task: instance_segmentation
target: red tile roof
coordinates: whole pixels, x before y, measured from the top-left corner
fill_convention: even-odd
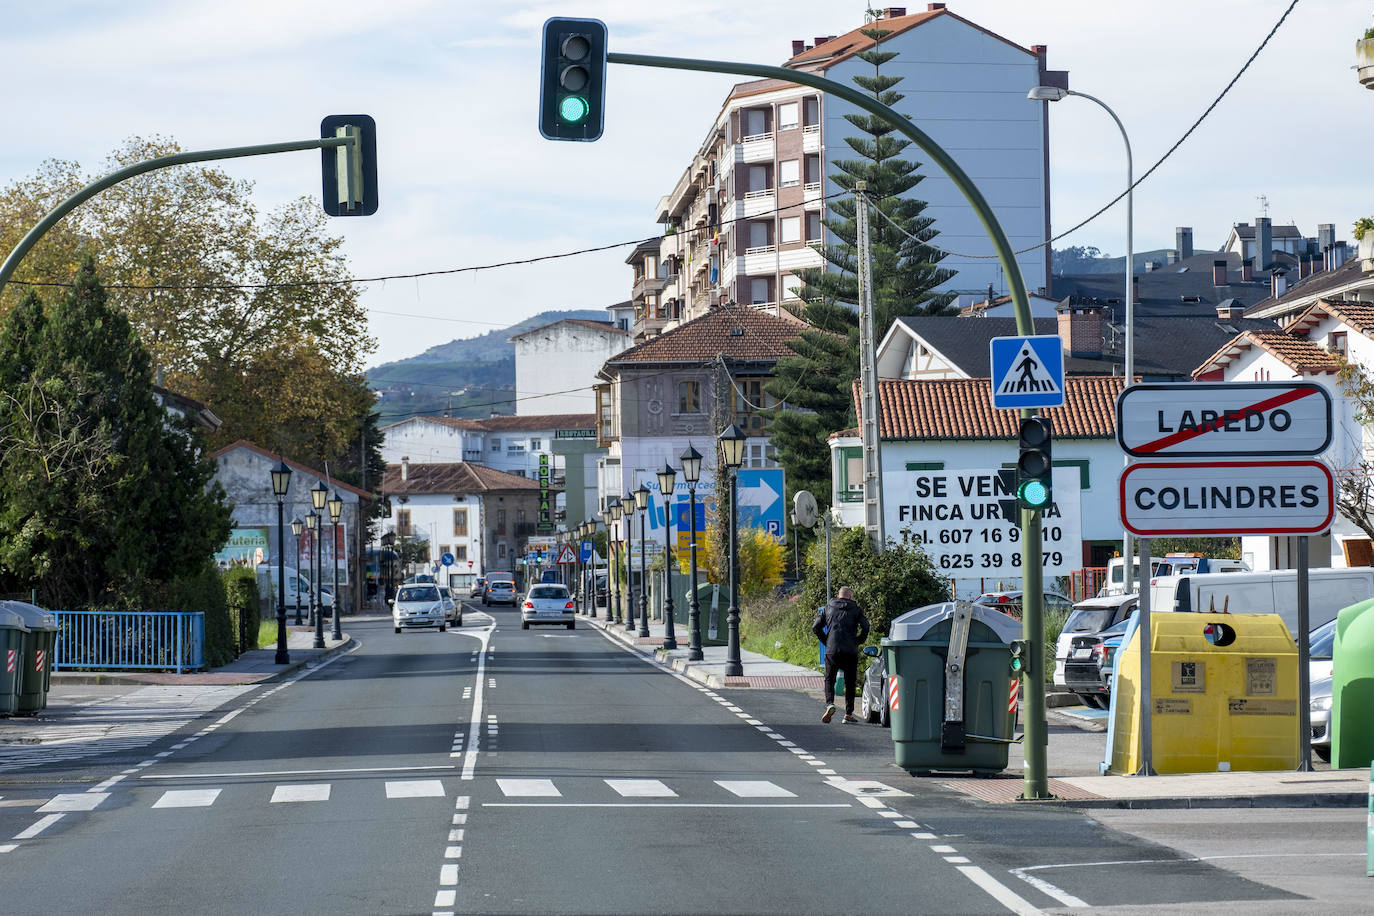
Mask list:
[[[1316,374],[1338,372],[1341,364],[1332,353],[1304,336],[1277,329],[1273,330],[1251,330],[1239,334],[1193,371],[1193,378],[1223,368],[1243,353],[1254,347],[1259,347],[1296,372]]]
[[[883,41],[888,41],[894,36],[931,21],[941,16],[947,16],[1021,50],[1028,54],[1033,52],[943,8],[877,20],[820,44],[788,60],[783,66],[796,69],[827,68],[854,55],[871,49],[877,42],[861,33],[866,30],[882,29],[893,33],[884,37]]]
[[[1285,329],[1294,332],[1307,330],[1327,315],[1334,317],[1366,336],[1374,337],[1374,303],[1357,300],[1337,299],[1322,299],[1311,304],[1289,324],[1285,325]]]
[[[1016,439],[1018,411],[992,408],[989,379],[918,380],[885,380],[879,380],[880,436],[886,440],[949,440]],[[1123,387],[1123,378],[1114,376],[1070,376],[1066,379],[1065,406],[1040,411],[1052,420],[1054,433],[1057,438],[1111,438],[1115,436],[1115,399]],[[852,387],[857,411],[860,405],[857,380]]]
[[[805,325],[796,319],[779,317],[745,306],[722,306],[650,340],[621,352],[607,361],[606,366],[652,363],[705,363],[720,355],[733,360],[773,361],[794,354],[785,342],[796,337]]]
[[[383,481],[382,492],[387,495],[422,494],[479,493],[493,491],[537,491],[540,487],[537,480],[507,473],[484,465],[466,462],[427,464],[409,463],[405,480],[401,480],[401,464],[388,464]]]

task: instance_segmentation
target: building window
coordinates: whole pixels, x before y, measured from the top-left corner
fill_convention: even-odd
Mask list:
[[[790,103],[783,103],[778,106],[778,129],[783,130],[796,129],[799,125],[799,105],[795,102]]]
[[[677,414],[700,414],[700,383],[696,381],[680,381],[677,386]]]
[[[779,183],[780,187],[793,187],[800,184],[801,177],[799,160],[784,160],[779,163]]]
[[[530,450],[535,451],[540,450],[542,446],[542,440],[538,438],[532,438],[530,441]]]
[[[756,443],[747,445],[746,456],[744,466],[751,468],[768,468],[776,466],[776,448],[770,443]]]
[[[818,154],[810,154],[805,156],[804,163],[805,181],[809,184],[817,184],[821,181],[820,162],[820,158]]]
[[[411,512],[407,509],[399,509],[396,513],[396,532],[399,537],[407,537],[411,536]]]
[[[800,298],[800,291],[802,286],[802,282],[799,277],[791,274],[784,274],[783,279],[784,299],[796,299]]]
[[[441,545],[439,549],[438,557],[442,559],[443,555],[450,554],[452,549],[450,545]]]
[[[504,542],[498,543],[498,559],[504,560],[507,556],[507,546]]]
[[[823,242],[823,224],[819,213],[807,213],[807,225],[806,236],[808,242]]]
[[[780,240],[782,244],[793,243],[801,242],[801,217],[786,217],[780,220]]]
[[[468,537],[468,510],[464,508],[453,509],[453,535],[456,537]]]
[[[846,502],[863,501],[863,469],[862,446],[838,448],[836,457],[837,465],[836,485],[838,499]]]
[[[1330,352],[1337,353],[1343,355],[1347,354],[1347,332],[1341,331],[1339,332],[1332,332],[1329,336],[1328,348]]]
[[[750,281],[750,300],[751,304],[768,304],[772,302],[770,294],[771,281],[767,278],[752,278]]]
[[[506,509],[498,509],[497,514],[497,535],[506,535]]]
[[[455,545],[453,552],[456,561],[467,561],[467,549],[466,545]]]
[[[818,125],[819,121],[819,97],[808,97],[803,100],[804,108],[805,125],[809,127]]]
[[[736,378],[735,382],[736,394],[735,399],[736,423],[749,435],[764,435],[771,421],[770,410],[776,403],[775,399],[763,389],[769,379],[757,378]]]
[[[500,438],[493,438],[490,444],[491,450],[495,452],[500,452],[501,442]]]

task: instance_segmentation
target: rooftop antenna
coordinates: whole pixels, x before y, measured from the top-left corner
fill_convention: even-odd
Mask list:
[[[1264,193],[1255,198],[1260,201],[1262,210],[1262,216],[1267,217],[1269,209],[1269,202],[1267,197]]]

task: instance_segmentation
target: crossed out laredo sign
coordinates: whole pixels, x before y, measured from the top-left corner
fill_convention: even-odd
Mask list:
[[[1334,482],[1330,470],[1319,460],[1293,460],[1295,456],[1316,456],[1328,448],[1332,439],[1331,398],[1322,386],[1305,382],[1201,384],[1197,383],[1138,385],[1126,388],[1117,401],[1117,437],[1124,451],[1141,459],[1229,458],[1225,461],[1148,461],[1128,466],[1120,478],[1120,514],[1124,526],[1139,537],[1175,534],[1317,534],[1330,527],[1334,512]]]

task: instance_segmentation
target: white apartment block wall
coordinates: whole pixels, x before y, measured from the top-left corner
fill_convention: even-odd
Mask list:
[[[412,419],[383,428],[382,457],[389,464],[399,463],[404,456],[414,463],[448,463],[462,461],[481,461],[482,445],[482,433],[462,430],[418,418]]]
[[[609,329],[601,330],[569,323],[556,323],[521,335],[515,340],[516,414],[523,416],[555,414],[589,414],[595,411],[595,397],[592,389],[597,373],[608,359],[625,349],[630,343],[629,335]]]

